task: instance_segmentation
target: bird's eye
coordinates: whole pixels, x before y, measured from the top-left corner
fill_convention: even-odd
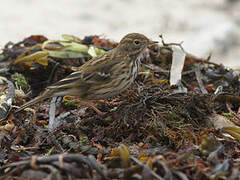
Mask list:
[[[137,45],[141,44],[140,43],[140,41],[136,40],[134,40],[134,44]]]

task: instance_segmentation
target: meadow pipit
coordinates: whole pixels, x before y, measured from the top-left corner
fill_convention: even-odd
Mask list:
[[[54,84],[46,88],[46,89],[41,95],[21,106],[16,112],[20,111],[23,109],[43,100],[55,96],[63,96],[67,95],[79,97],[86,104],[91,106],[97,113],[101,114],[101,112],[91,104],[90,104],[89,100],[95,100],[109,98],[117,95],[128,88],[132,83],[135,79],[139,71],[142,57],[143,58],[148,46],[156,42],[150,40],[142,34],[136,33],[130,33],[123,37],[117,47],[111,50],[100,56],[93,58],[80,67],[78,71],[74,72],[65,78]]]

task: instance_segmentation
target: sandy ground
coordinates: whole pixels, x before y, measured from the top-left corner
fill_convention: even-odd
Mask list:
[[[240,66],[240,62],[238,58],[240,55],[239,46],[240,48],[240,2],[237,0],[193,0],[195,1],[187,0],[146,0],[120,0],[116,1],[110,0],[10,0],[1,2],[0,11],[0,48],[9,41],[16,42],[21,40],[25,37],[35,34],[41,34],[51,39],[60,39],[61,34],[72,34],[81,37],[94,34],[103,35],[111,39],[118,41],[127,33],[132,32],[138,32],[143,33],[152,39],[159,40],[158,35],[163,34],[167,42],[177,42],[184,41],[184,46],[187,51],[195,55],[203,57],[207,57],[209,53],[212,53],[212,60],[216,61],[235,68]]]

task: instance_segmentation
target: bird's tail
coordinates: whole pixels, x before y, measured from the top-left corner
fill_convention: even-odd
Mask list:
[[[51,97],[53,95],[53,91],[48,89],[43,93],[43,94],[36,97],[30,101],[26,103],[17,109],[15,112],[16,113],[23,110],[24,109],[39,102]]]

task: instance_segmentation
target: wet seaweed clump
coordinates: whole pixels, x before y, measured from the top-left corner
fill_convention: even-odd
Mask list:
[[[1,78],[0,83],[1,88],[0,123],[0,179],[161,179],[239,179],[240,175],[239,168],[240,144],[239,88],[240,83],[238,72],[215,63],[211,62],[211,58],[205,59],[195,57],[184,51],[181,44],[173,43],[166,44],[161,37],[162,43],[151,46],[135,82],[130,88],[116,97],[92,102],[105,114],[101,116],[90,108],[82,106],[72,97],[59,97],[54,100],[46,100],[18,113],[14,112],[18,107],[41,93],[45,87],[65,77],[75,71],[92,57],[100,55],[117,46],[117,43],[96,35],[86,37],[82,39],[71,35],[62,35],[63,40],[52,40],[40,35],[33,35],[17,43],[7,43],[2,50],[0,57]]]

